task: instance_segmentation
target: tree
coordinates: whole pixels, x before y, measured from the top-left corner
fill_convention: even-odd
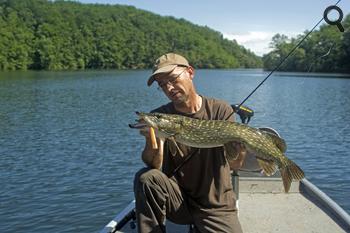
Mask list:
[[[178,52],[188,57],[196,68],[225,68],[248,67],[262,67],[261,59],[235,42],[223,38],[222,34],[209,28],[195,25],[183,19],[176,19],[172,17],[164,17],[128,6],[115,5],[87,4],[66,1],[28,0],[2,0],[0,6],[0,69],[12,70],[19,69],[39,69],[56,70],[106,68],[127,69],[150,68],[154,60],[162,54],[171,51]]]
[[[350,45],[349,32],[341,33],[338,31],[337,27],[329,25],[322,25],[319,30],[317,30],[310,34],[305,40],[284,63],[279,69],[281,71],[291,71],[314,72],[350,72],[350,50],[349,52]],[[274,49],[263,57],[264,68],[268,70],[274,69],[300,41],[303,38],[309,33],[305,30],[304,34],[299,35],[295,38],[290,39],[283,35],[277,34],[273,37],[270,46]],[[343,23],[346,29],[350,27],[350,16],[348,15]]]

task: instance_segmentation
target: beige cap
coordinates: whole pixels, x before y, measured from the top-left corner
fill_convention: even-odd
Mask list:
[[[177,66],[183,66],[188,67],[189,65],[188,61],[182,56],[174,53],[168,53],[164,55],[163,55],[157,59],[153,67],[153,72],[149,79],[148,80],[147,84],[149,87],[153,83],[155,79],[154,77],[156,74],[163,73],[169,73],[174,70]]]

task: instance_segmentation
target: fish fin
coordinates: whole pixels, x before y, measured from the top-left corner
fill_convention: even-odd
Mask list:
[[[224,147],[226,154],[228,160],[236,160],[238,155],[238,153],[236,147],[236,142],[229,142],[225,144],[224,143]]]
[[[266,136],[270,138],[277,147],[282,153],[285,153],[286,149],[287,151],[287,146],[285,140],[282,138],[270,132],[260,130],[261,133]]]
[[[302,169],[295,163],[291,160],[288,160],[289,164],[287,167],[289,170],[289,172],[292,178],[296,180],[300,180],[304,178],[305,176],[305,175]]]
[[[177,152],[177,149],[175,143],[171,140],[167,140],[169,150],[172,156],[176,156]]]
[[[290,174],[288,169],[287,168],[284,168],[280,169],[282,179],[284,187],[285,192],[288,193],[290,189],[292,181],[292,178]]]
[[[300,167],[292,161],[288,159],[287,164],[288,165],[280,169],[281,174],[284,186],[285,192],[288,193],[293,179],[298,180],[300,180],[304,178],[305,177],[304,173]]]
[[[173,155],[175,156],[176,155],[176,151],[178,151],[181,157],[184,157],[184,153],[183,152],[179,147],[177,143],[174,138],[175,137],[170,137],[167,139],[169,139],[171,143],[169,144],[169,148],[172,154]]]
[[[257,159],[258,163],[261,168],[262,168],[265,175],[270,176],[275,174],[277,170],[277,168],[276,164],[272,161],[263,160],[258,158]]]

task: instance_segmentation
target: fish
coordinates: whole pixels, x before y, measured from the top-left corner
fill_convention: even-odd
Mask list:
[[[302,180],[305,176],[303,170],[294,162],[288,158],[285,154],[287,147],[283,139],[272,133],[265,131],[240,123],[221,120],[202,120],[174,114],[156,113],[150,113],[136,112],[139,117],[137,125],[128,125],[133,128],[152,127],[157,130],[157,137],[162,138],[167,138],[187,146],[198,148],[203,148],[224,147],[228,160],[236,160],[237,154],[235,147],[235,143],[242,143],[248,151],[253,152],[263,172],[268,176],[273,175],[278,169],[281,175],[285,192],[288,193],[291,186],[292,180]]]

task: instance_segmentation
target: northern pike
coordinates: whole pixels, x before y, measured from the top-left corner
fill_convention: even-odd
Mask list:
[[[226,153],[228,159],[236,159],[236,155],[233,144],[237,142],[243,143],[247,150],[254,152],[258,162],[263,171],[267,175],[271,175],[275,173],[278,167],[281,174],[285,192],[289,191],[293,179],[300,180],[304,178],[304,172],[291,160],[284,155],[286,148],[286,144],[283,139],[273,134],[239,123],[220,120],[201,120],[173,114],[153,113],[137,113],[139,116],[139,122],[146,126],[157,129],[158,137],[164,138],[168,138],[184,145],[197,148],[208,148],[224,146]]]

